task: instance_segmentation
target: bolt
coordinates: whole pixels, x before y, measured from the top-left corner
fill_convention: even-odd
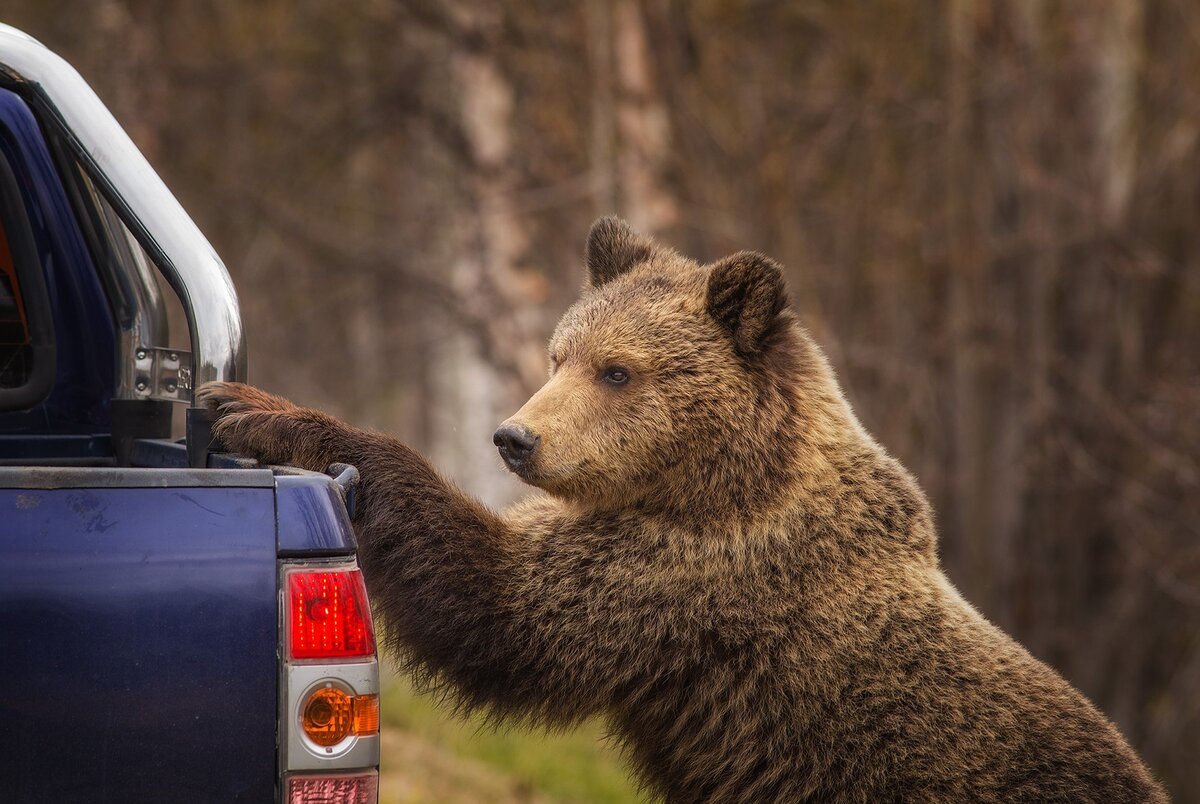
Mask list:
[[[175,393],[177,389],[177,383],[174,381],[166,381],[165,388],[168,393]]]
[[[178,354],[172,351],[169,355],[169,360],[175,362],[179,361],[178,360]]]
[[[136,357],[138,360],[142,360],[146,359],[147,355],[147,351],[143,349],[138,349],[136,352]]]
[[[137,390],[143,392],[147,390],[148,384],[144,381],[137,381],[136,386]]]

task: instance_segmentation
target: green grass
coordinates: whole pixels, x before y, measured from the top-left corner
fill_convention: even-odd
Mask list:
[[[568,733],[551,734],[523,729],[496,728],[477,718],[463,719],[427,696],[417,694],[405,678],[385,669],[382,702],[381,804],[432,802],[592,802],[607,804],[648,801],[638,793],[613,744],[604,738],[603,724],[594,721]]]

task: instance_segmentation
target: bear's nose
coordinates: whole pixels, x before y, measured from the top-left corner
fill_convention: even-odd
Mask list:
[[[535,435],[527,428],[521,425],[511,424],[503,424],[495,431],[493,439],[494,443],[499,449],[500,455],[511,468],[515,468],[524,463],[533,452],[540,441],[539,437]]]

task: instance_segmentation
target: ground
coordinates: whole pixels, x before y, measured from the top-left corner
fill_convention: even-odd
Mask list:
[[[495,730],[476,719],[466,720],[451,716],[428,696],[418,696],[404,678],[396,674],[385,659],[383,673],[381,773],[380,804],[467,804],[476,802],[558,804],[567,802],[617,804],[649,801],[644,795],[639,795],[612,742],[604,739],[604,725],[595,721],[567,734],[550,735],[522,730]]]

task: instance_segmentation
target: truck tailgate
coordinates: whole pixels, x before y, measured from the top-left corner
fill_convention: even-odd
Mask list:
[[[72,469],[16,470],[0,470],[0,678],[0,719],[6,726],[0,769],[5,801],[272,801],[275,795],[277,695],[277,592],[274,490],[269,471]]]

